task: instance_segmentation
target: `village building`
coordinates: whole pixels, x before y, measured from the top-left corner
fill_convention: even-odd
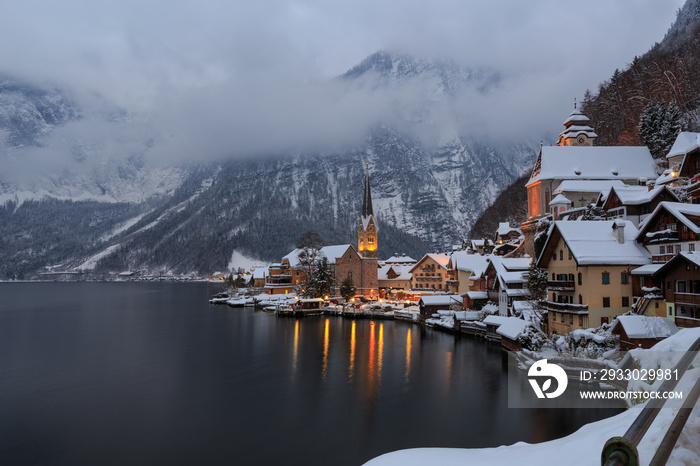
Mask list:
[[[679,168],[687,154],[700,148],[700,133],[694,132],[680,132],[666,156],[669,168]]]
[[[495,235],[495,245],[498,245],[506,243],[519,243],[522,235],[521,231],[519,227],[514,227],[510,226],[509,222],[500,222]]]
[[[557,195],[561,194],[571,202],[568,210],[581,209],[591,203],[595,203],[600,193],[600,182],[621,182],[628,185],[646,185],[647,181],[657,178],[656,165],[647,147],[630,147],[618,146],[610,147],[593,145],[597,134],[587,125],[588,119],[575,109],[564,123],[565,131],[561,133],[557,146],[542,146],[529,180],[526,185],[528,197],[528,219],[521,227],[525,237],[522,254],[534,255],[534,239],[539,219],[550,216],[553,208],[550,204]],[[558,190],[565,181],[564,189]],[[557,209],[561,216],[561,209]]]
[[[470,291],[486,291],[486,286],[485,272],[488,265],[488,260],[490,256],[486,256],[478,254],[472,254],[462,251],[452,253],[447,266],[450,278],[447,282],[450,292],[460,294]]]
[[[695,252],[700,244],[700,205],[674,202],[660,202],[654,210],[640,226],[636,241],[644,246],[651,254],[653,263],[665,263],[681,252]]]
[[[689,183],[684,187],[690,198],[692,204],[696,204],[700,203],[700,135],[695,143],[684,156],[678,172],[678,178],[687,179]]]
[[[617,179],[609,180],[564,180],[559,185],[552,193],[555,197],[550,204],[550,212],[555,200],[561,196],[570,202],[567,210],[569,211],[569,219],[578,217],[589,204],[596,203],[601,193],[607,193],[613,187],[618,187],[625,186],[624,181]],[[561,210],[559,213],[561,218]],[[560,199],[559,204],[562,204]]]
[[[652,317],[632,315],[624,315],[618,317],[611,331],[614,335],[619,335],[619,343],[621,351],[627,351],[640,348],[647,349],[652,347],[660,341],[673,335],[678,332],[678,328],[671,320],[661,317]]]
[[[467,251],[476,254],[488,254],[490,250],[494,247],[493,242],[489,239],[473,239],[467,241]]]
[[[450,261],[450,256],[443,254],[426,254],[411,268],[410,272],[412,275],[412,289],[417,290],[447,291],[449,290],[447,282],[450,277],[450,270],[447,268]]]
[[[420,318],[424,321],[429,318],[430,318],[439,311],[447,311],[456,308],[460,310],[462,309],[462,298],[458,295],[447,294],[443,295],[425,296],[420,297],[418,303],[420,311]]]
[[[512,307],[514,301],[527,299],[531,296],[527,286],[528,280],[528,272],[531,262],[531,258],[508,258],[492,256],[489,260],[489,264],[485,272],[488,300],[498,304],[498,312],[500,316],[509,316],[513,314]]]
[[[269,273],[269,267],[256,267],[253,271],[253,287],[258,288],[263,288],[265,285],[265,280]]]
[[[674,192],[666,186],[651,187],[622,185],[624,186],[614,186],[604,195],[601,194],[599,201],[600,206],[606,211],[606,218],[611,219],[616,219],[618,218],[631,221],[638,228],[640,223],[650,215],[660,202],[679,202],[678,198]]]
[[[700,252],[689,253],[684,251],[677,254],[670,260],[661,266],[654,275],[659,279],[665,300],[666,316],[674,321],[678,327],[700,327]]]
[[[380,266],[378,272],[378,285],[379,289],[388,292],[396,290],[410,290],[412,286],[412,275],[410,271],[414,266],[411,264],[405,264],[387,263]]]
[[[610,321],[631,309],[633,294],[630,273],[634,268],[650,263],[649,253],[635,241],[637,230],[630,221],[617,220],[613,221],[556,221],[538,259],[537,267],[546,268],[549,280],[547,300],[541,303],[548,313],[548,329],[550,333],[564,334],[579,328],[594,328]]]
[[[383,264],[402,265],[414,265],[418,262],[411,257],[404,254],[399,255],[395,253],[393,256],[385,260],[381,261]]]

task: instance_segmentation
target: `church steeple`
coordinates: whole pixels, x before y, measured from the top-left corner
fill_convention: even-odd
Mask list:
[[[362,215],[363,218],[373,216],[373,210],[371,196],[370,184],[369,177],[368,162],[366,162],[364,196],[363,200]]]
[[[360,221],[358,227],[358,251],[363,257],[372,258],[377,258],[377,237],[378,229],[374,220],[370,186],[368,162],[365,163],[365,181],[363,201],[362,211]]]

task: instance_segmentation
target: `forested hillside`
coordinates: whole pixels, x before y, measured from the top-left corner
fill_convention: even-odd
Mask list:
[[[677,18],[663,40],[642,56],[633,58],[630,64],[622,70],[616,70],[610,79],[600,84],[595,94],[586,91],[581,111],[589,117],[598,135],[597,145],[641,145],[653,140],[640,134],[640,124],[645,113],[657,115],[648,124],[652,125],[651,133],[666,133],[665,139],[675,138],[679,129],[697,131],[700,127],[700,0],[689,0],[678,13]],[[649,147],[656,157],[665,155],[663,148]],[[675,130],[668,128],[675,125]]]

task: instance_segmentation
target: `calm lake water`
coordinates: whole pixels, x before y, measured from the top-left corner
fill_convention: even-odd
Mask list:
[[[426,446],[461,447],[489,447],[521,441],[539,442],[567,435],[586,423],[617,413],[611,410],[507,409],[507,364],[500,347],[466,337],[459,337],[401,322],[342,319],[337,317],[282,318],[248,309],[209,305],[207,300],[219,287],[202,283],[0,283],[0,464],[123,465],[127,464],[316,465],[358,465],[383,453],[399,449]]]

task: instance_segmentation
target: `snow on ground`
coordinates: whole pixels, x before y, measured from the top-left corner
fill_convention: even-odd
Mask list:
[[[97,263],[103,258],[109,255],[122,244],[115,244],[96,254],[88,259],[80,265],[76,267],[76,270],[84,271],[89,270],[94,270]]]
[[[601,452],[607,440],[614,436],[622,436],[640,413],[641,409],[630,409],[625,412],[607,419],[588,424],[567,437],[537,444],[520,443],[492,448],[468,449],[444,448],[421,448],[402,450],[382,455],[367,462],[365,466],[421,466],[426,465],[457,466],[487,464],[493,466],[505,465],[540,466],[565,464],[569,466],[589,466],[601,463]],[[696,405],[666,465],[670,466],[688,466],[700,464],[700,407]],[[659,414],[643,438],[639,446],[640,464],[647,466],[677,412],[675,408],[660,409]],[[653,364],[654,357],[652,352],[667,351],[682,351],[700,336],[700,328],[684,329],[658,344],[651,350],[634,350],[637,354],[647,352],[651,357],[647,358],[649,363]],[[687,372],[678,387],[688,393],[691,385],[700,375],[700,367]]]
[[[236,250],[233,250],[230,260],[227,267],[227,270],[232,272],[237,271],[239,267],[245,269],[243,270],[249,271],[257,267],[263,267],[269,265],[259,260],[248,257]]]

